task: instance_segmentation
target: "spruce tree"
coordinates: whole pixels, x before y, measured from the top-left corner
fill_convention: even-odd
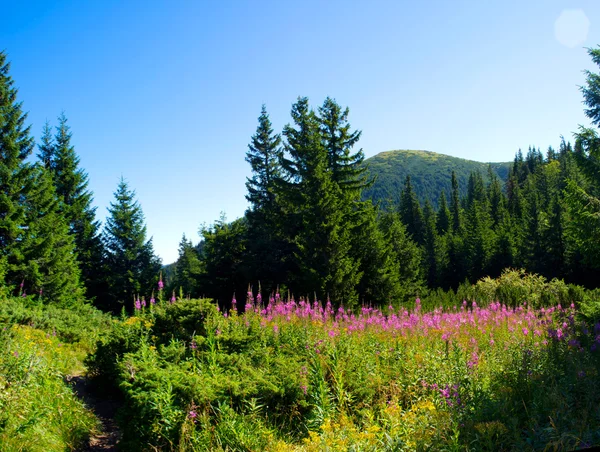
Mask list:
[[[25,200],[27,232],[22,238],[12,271],[25,282],[24,288],[43,295],[43,299],[66,305],[73,305],[82,301],[83,291],[80,282],[80,271],[77,264],[74,241],[69,232],[68,224],[60,208],[60,204],[55,193],[51,177],[47,171],[39,166],[35,166],[33,174],[34,180],[33,188]]]
[[[191,241],[186,238],[184,233],[179,245],[179,256],[175,266],[175,280],[173,285],[175,290],[180,290],[185,294],[190,296],[196,298],[200,295],[199,290],[199,285],[202,272],[202,264],[196,247],[194,247]]]
[[[25,161],[32,151],[34,145],[34,141],[30,134],[30,127],[25,126],[26,114],[22,112],[22,103],[17,101],[17,90],[9,73],[10,68],[5,51],[0,51],[0,254],[6,281],[9,285],[14,284],[19,276],[10,270],[15,263],[15,258],[22,253],[20,247],[24,237],[27,233],[27,225],[26,210],[22,200],[27,198],[33,187],[33,167]]]
[[[438,209],[436,221],[438,234],[443,235],[449,231],[451,227],[451,213],[448,207],[447,202],[446,195],[444,190],[442,190],[440,196],[440,204]]]
[[[246,182],[247,193],[246,198],[250,203],[250,207],[246,213],[248,224],[248,256],[247,260],[250,280],[255,281],[260,280],[263,288],[268,293],[275,289],[276,285],[284,282],[286,271],[286,267],[283,262],[286,256],[287,246],[282,236],[279,222],[280,218],[280,207],[276,199],[276,182],[281,176],[281,170],[279,161],[281,156],[281,137],[273,132],[272,125],[264,105],[263,104],[256,133],[252,137],[246,155],[246,161],[251,165],[252,175]]]
[[[452,217],[452,229],[454,233],[460,233],[462,226],[462,215],[460,201],[459,186],[457,177],[455,172],[452,170],[451,181],[452,187],[451,200],[451,204],[450,209]]]
[[[421,245],[424,243],[424,236],[423,232],[424,226],[422,211],[417,197],[412,188],[411,179],[409,175],[406,178],[404,188],[401,194],[400,205],[400,212],[401,218],[413,240],[417,243]]]
[[[88,189],[88,175],[79,166],[80,161],[71,142],[72,135],[64,113],[59,116],[54,139],[49,138],[48,124],[45,126],[39,151],[38,156],[42,162],[50,171],[60,203],[60,207],[68,223],[70,234],[74,237],[77,253],[77,261],[82,273],[82,280],[87,290],[87,295],[92,298],[100,296],[103,290],[102,283],[104,276],[102,272],[103,246],[99,231],[99,223],[95,217],[96,208],[92,206],[93,199],[92,194]]]
[[[149,296],[154,288],[161,267],[160,260],[154,253],[151,239],[146,241],[146,228],[141,207],[135,199],[135,192],[131,191],[122,177],[115,194],[115,202],[110,204],[103,237],[106,249],[107,286],[108,294],[105,300],[100,300],[104,308],[113,311],[120,311],[119,303],[127,303],[139,294]]]
[[[48,121],[46,121],[43,128],[42,135],[40,139],[40,143],[38,146],[38,152],[37,156],[42,166],[48,171],[52,171],[55,152],[55,147],[54,138],[52,134],[52,130]]]
[[[292,108],[292,117],[295,127],[287,125],[284,129],[286,156],[280,158],[284,173],[279,185],[284,201],[293,213],[288,216],[288,224],[295,223],[298,232],[293,241],[296,247],[295,258],[296,264],[300,270],[297,289],[305,293],[315,293],[322,299],[329,295],[336,303],[349,306],[357,302],[356,286],[360,280],[359,262],[352,256],[351,230],[348,220],[350,198],[345,197],[342,187],[333,180],[333,173],[329,165],[329,156],[322,137],[319,118],[309,107],[308,98],[299,98]]]
[[[17,90],[9,73],[10,66],[4,52],[0,52],[0,273],[4,275],[4,282],[10,286],[15,286],[22,282],[26,293],[42,293],[44,299],[52,302],[69,303],[75,302],[80,298],[79,273],[76,265],[73,242],[69,236],[65,221],[58,208],[57,198],[48,174],[41,168],[26,161],[33,149],[35,143],[30,135],[30,127],[24,126],[27,115],[22,112],[21,103],[17,101]]]
[[[328,167],[331,172],[332,181],[340,187],[341,191],[352,199],[359,199],[362,190],[372,185],[373,181],[369,181],[366,175],[368,168],[363,165],[364,153],[361,148],[354,154],[352,150],[359,140],[361,135],[361,131],[351,131],[351,127],[348,121],[349,109],[344,109],[332,99],[328,97],[319,109],[319,118],[321,125],[321,133],[328,160]]]

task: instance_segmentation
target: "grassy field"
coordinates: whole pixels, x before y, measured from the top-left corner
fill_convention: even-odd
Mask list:
[[[384,312],[368,307],[355,314],[308,301],[272,299],[267,308],[249,297],[244,314],[218,312],[208,300],[184,300],[141,310],[118,326],[90,360],[94,371],[120,388],[126,400],[123,416],[128,425],[122,444],[130,450],[328,450],[569,450],[600,443],[600,398],[598,350],[600,327],[580,320],[575,305],[531,308],[524,304],[513,308],[495,302],[483,307],[467,302],[446,310],[422,311],[418,300],[412,310],[390,308]]]

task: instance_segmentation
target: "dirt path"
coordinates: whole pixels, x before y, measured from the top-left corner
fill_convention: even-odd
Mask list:
[[[120,432],[115,420],[115,415],[119,405],[114,399],[104,397],[96,392],[86,377],[81,375],[74,375],[66,378],[68,384],[72,387],[74,392],[97,417],[101,422],[101,430],[98,434],[91,437],[88,445],[80,450],[80,452],[95,451],[116,451],[120,436]]]

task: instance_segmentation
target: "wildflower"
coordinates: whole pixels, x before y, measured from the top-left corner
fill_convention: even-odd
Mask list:
[[[522,331],[524,336],[527,336],[529,334],[529,330],[527,328],[523,328]]]
[[[146,303],[145,298],[142,298],[141,305],[142,307],[146,307]]]
[[[20,354],[16,351],[14,352],[13,353],[14,357],[18,357],[19,355]]]
[[[195,340],[192,340],[190,344],[190,348],[193,350],[197,349],[197,342],[196,344]]]
[[[135,300],[134,305],[135,310],[140,310],[141,308],[141,303],[139,299],[139,298]]]
[[[159,276],[158,286],[158,290],[160,291],[164,288],[164,284],[162,280],[162,271]]]
[[[190,410],[188,414],[188,418],[193,419],[195,419],[197,416],[197,412],[194,410]]]
[[[170,300],[171,303],[175,303],[176,299],[174,290],[173,290],[171,299]]]
[[[26,291],[25,289],[22,294],[22,297],[26,297],[27,296]]]

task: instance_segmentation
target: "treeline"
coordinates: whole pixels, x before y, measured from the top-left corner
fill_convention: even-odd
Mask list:
[[[598,288],[597,273],[600,269],[600,144],[596,129],[581,128],[573,146],[562,138],[558,149],[549,148],[545,154],[531,147],[525,155],[519,150],[504,184],[490,167],[487,174],[470,173],[466,196],[461,196],[457,178],[453,172],[451,193],[440,193],[437,210],[429,201],[419,203],[408,175],[397,204],[384,210],[368,201],[361,201],[361,192],[371,185],[364,172],[362,151],[353,151],[361,133],[350,129],[347,111],[328,98],[316,111],[310,109],[307,98],[301,98],[291,107],[292,124],[285,126],[281,135],[275,134],[264,106],[246,157],[253,174],[247,181],[249,208],[244,217],[229,223],[223,218],[202,231],[201,250],[184,237],[172,285],[193,296],[206,295],[227,303],[233,295],[244,298],[249,282],[254,295],[260,290],[263,297],[272,293],[278,286],[299,296],[322,299],[329,298],[350,307],[360,302],[382,304],[406,300],[429,288],[455,289],[465,281],[472,283],[485,276],[498,277],[504,268],[517,267],[552,278],[562,278],[572,283]],[[596,126],[600,125],[600,76],[587,72],[587,86],[582,88],[588,115]],[[600,65],[600,50],[590,50],[591,58]]]
[[[505,267],[516,267],[591,287],[599,286],[594,277],[600,269],[600,141],[596,129],[580,129],[573,146],[563,139],[557,150],[550,148],[545,155],[531,147],[525,156],[519,151],[504,185],[491,169],[486,178],[476,171],[470,175],[466,195],[461,197],[457,177],[452,174],[452,190],[441,194],[436,210],[429,201],[421,205],[407,176],[398,204],[384,209],[361,196],[373,183],[365,168],[363,151],[355,148],[362,134],[349,125],[349,111],[328,98],[315,110],[301,97],[291,108],[291,122],[276,134],[264,105],[245,157],[252,171],[246,183],[249,208],[243,217],[229,223],[224,217],[200,231],[202,240],[196,245],[183,236],[175,269],[164,270],[167,295],[154,293],[162,268],[146,235],[143,213],[126,181],[120,181],[103,230],[97,220],[86,173],[80,168],[65,115],[60,115],[54,133],[49,124],[44,127],[35,162],[28,160],[35,147],[4,53],[0,53],[0,287],[9,292],[37,296],[44,300],[67,303],[87,297],[103,309],[115,311],[132,306],[134,298],[149,303],[153,295],[208,296],[227,306],[233,297],[243,301],[249,291],[266,299],[277,291],[320,300],[328,299],[351,308],[362,303],[384,304],[404,302],[432,288],[453,289],[465,281],[473,282],[484,276],[498,276]],[[586,86],[582,90],[590,119],[600,126],[600,76],[589,72]],[[595,63],[600,64],[600,50],[589,51]]]
[[[9,73],[10,66],[5,52],[0,52],[0,295],[4,292],[25,296],[32,295],[39,299],[67,305],[81,302],[87,297],[103,309],[117,311],[136,294],[142,296],[154,287],[159,276],[160,262],[154,254],[151,240],[147,240],[143,214],[134,194],[123,180],[119,183],[105,228],[101,231],[92,202],[92,194],[88,188],[88,176],[79,165],[79,159],[71,142],[71,132],[64,114],[60,115],[54,131],[47,122],[37,148],[37,160],[32,162],[30,158],[36,147],[29,127],[25,124],[27,116],[17,98],[17,90]]]

